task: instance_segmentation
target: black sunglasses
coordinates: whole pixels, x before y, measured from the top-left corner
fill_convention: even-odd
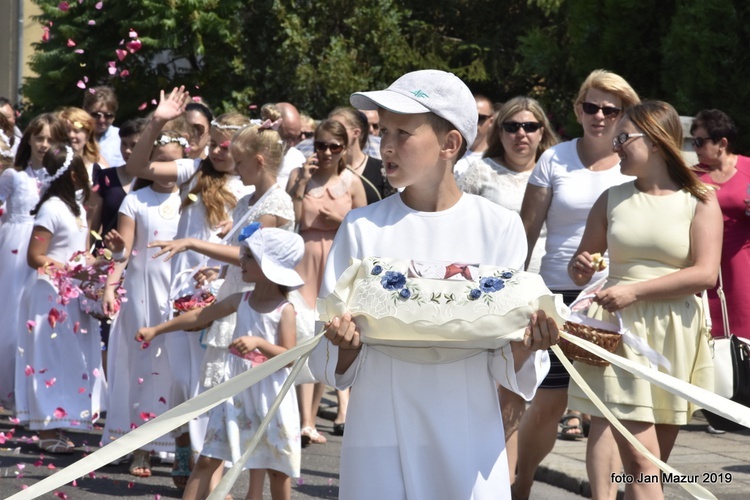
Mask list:
[[[714,141],[709,137],[694,137],[691,141],[695,149],[696,148],[702,148],[706,141]]]
[[[605,117],[616,117],[620,113],[621,109],[613,106],[599,106],[593,103],[587,102],[582,102],[582,108],[585,113],[591,115],[595,115],[601,110]]]
[[[116,116],[112,113],[92,112],[88,113],[95,119],[98,120],[102,118],[106,118],[108,120],[112,120]]]
[[[314,136],[314,132],[312,131],[304,131],[300,133],[300,138],[304,139],[308,139],[313,137]]]
[[[328,143],[320,141],[315,141],[314,144],[315,149],[319,152],[324,152],[327,148],[333,154],[337,154],[341,152],[344,148],[343,144]]]
[[[487,120],[492,117],[492,115],[478,114],[478,125],[480,125],[480,126]]]
[[[538,122],[518,122],[511,121],[507,122],[502,122],[502,128],[508,133],[517,133],[521,128],[527,133],[532,133],[537,131],[543,126]]]

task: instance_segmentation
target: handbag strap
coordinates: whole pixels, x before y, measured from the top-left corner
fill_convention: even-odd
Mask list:
[[[728,310],[726,301],[726,297],[723,288],[723,280],[721,268],[719,268],[719,285],[717,288],[717,294],[719,298],[721,307],[722,316],[724,331],[724,338],[731,338],[728,314]]]

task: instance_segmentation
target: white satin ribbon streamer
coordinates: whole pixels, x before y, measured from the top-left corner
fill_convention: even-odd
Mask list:
[[[609,352],[594,344],[564,332],[560,332],[561,337],[625,370],[630,372],[668,391],[726,418],[750,428],[750,409],[706,390],[646,366],[641,365]],[[665,472],[679,475],[679,472],[650,453],[616,418],[590,388],[580,374],[562,352],[558,345],[551,347],[573,379],[613,426],[637,449],[650,461]],[[703,499],[715,499],[716,497],[700,485],[687,483],[679,483],[683,488],[696,498]]]
[[[210,389],[162,414],[89,455],[9,498],[13,500],[28,500],[39,497],[92,472],[146,445],[158,437],[168,433],[223,402],[299,358],[307,356],[322,338],[323,332],[289,350],[217,386]],[[288,389],[287,384],[294,383],[290,376],[284,386]],[[270,420],[273,416],[270,411],[266,419]]]

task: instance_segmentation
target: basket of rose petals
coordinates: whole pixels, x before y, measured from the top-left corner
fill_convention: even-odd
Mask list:
[[[215,300],[215,295],[209,291],[200,290],[193,294],[184,296],[174,300],[173,305],[173,313],[175,317],[192,310],[202,308],[212,304]],[[212,322],[193,328],[184,330],[186,331],[200,331],[211,326]]]

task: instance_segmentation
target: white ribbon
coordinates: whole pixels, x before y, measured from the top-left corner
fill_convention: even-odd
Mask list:
[[[80,460],[9,498],[13,500],[29,500],[43,495],[106,465],[146,445],[158,437],[170,432],[225,401],[299,358],[306,358],[322,337],[322,332],[314,337],[259,365],[171,409]],[[282,391],[264,420],[266,427],[283,397]],[[290,375],[283,386],[287,391],[294,379]],[[256,432],[251,446],[255,446],[260,438],[260,432]],[[293,368],[299,371],[303,363],[298,361]],[[247,451],[237,464],[245,464]],[[237,476],[243,465],[238,466]]]

